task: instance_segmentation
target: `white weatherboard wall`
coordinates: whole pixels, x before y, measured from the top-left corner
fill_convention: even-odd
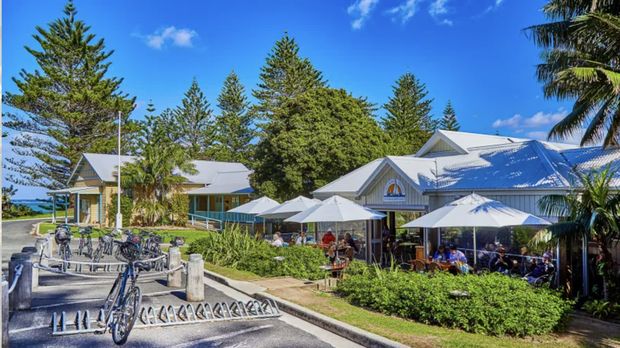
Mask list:
[[[424,196],[408,183],[407,179],[402,176],[395,171],[390,166],[386,166],[381,171],[369,188],[364,196],[365,204],[368,207],[375,209],[408,210],[426,210],[429,203],[428,197]],[[384,198],[386,183],[392,179],[398,179],[403,186],[405,193],[404,201],[386,201]]]

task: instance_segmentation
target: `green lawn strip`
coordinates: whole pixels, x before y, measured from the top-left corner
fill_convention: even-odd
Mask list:
[[[300,304],[320,313],[360,328],[411,346],[425,346],[432,347],[436,346],[451,347],[558,347],[556,338],[549,336],[522,339],[507,337],[495,337],[469,333],[457,330],[422,324],[412,321],[385,315],[354,306],[342,299],[329,294],[321,293],[313,293],[323,301],[309,301]],[[576,347],[580,345],[562,341],[562,347]],[[501,315],[501,313],[489,313],[489,315]]]
[[[52,213],[39,213],[41,214],[37,214],[25,216],[16,217],[8,218],[3,218],[3,221],[11,221],[28,220],[33,219],[48,218],[52,219]],[[72,219],[72,216],[68,217]],[[62,217],[64,220],[64,215]],[[59,219],[61,218],[57,216]]]

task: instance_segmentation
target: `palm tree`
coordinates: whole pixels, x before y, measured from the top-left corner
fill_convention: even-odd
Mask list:
[[[536,44],[544,49],[543,54],[544,63],[537,66],[537,77],[544,85],[543,90],[546,97],[575,100],[571,112],[551,129],[549,138],[559,139],[567,137],[580,131],[587,126],[581,141],[582,145],[603,141],[604,146],[620,145],[620,0],[549,0],[542,10],[551,19],[550,23],[532,26],[526,29],[530,33]]]
[[[608,296],[608,284],[614,268],[612,255],[610,249],[620,236],[620,231],[618,223],[618,214],[620,210],[620,194],[610,189],[610,183],[617,173],[608,166],[602,171],[579,175],[581,187],[567,195],[547,195],[539,200],[539,207],[546,216],[560,216],[562,221],[551,226],[548,229],[554,239],[573,239],[584,238],[597,244],[599,252],[599,258],[596,266],[603,278],[603,295],[606,300]]]
[[[140,213],[142,224],[152,225],[163,220],[169,205],[167,202],[170,194],[178,191],[183,183],[187,180],[181,173],[190,174],[196,174],[195,166],[191,161],[189,153],[181,146],[170,138],[169,134],[171,134],[166,111],[160,117],[149,116],[144,124],[140,144],[140,156],[135,162],[124,164],[122,182],[123,186],[130,189],[136,201],[135,207]]]

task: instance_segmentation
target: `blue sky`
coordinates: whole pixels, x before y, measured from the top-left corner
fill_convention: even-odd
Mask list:
[[[213,1],[75,0],[79,17],[92,27],[92,32],[106,39],[107,49],[114,49],[110,74],[126,78],[121,89],[137,97],[137,107],[131,117],[141,119],[150,98],[159,110],[177,105],[195,76],[213,106],[226,74],[234,69],[248,90],[256,87],[260,68],[274,43],[286,31],[298,41],[301,55],[309,58],[333,87],[345,88],[356,96],[363,96],[380,106],[388,100],[394,81],[404,72],[412,72],[426,84],[432,98],[434,115],[439,117],[448,99],[452,100],[463,131],[541,138],[553,123],[565,115],[570,103],[543,99],[541,86],[535,78],[535,66],[539,61],[539,51],[523,32],[522,28],[545,21],[540,9],[546,1],[493,0],[349,0]],[[2,88],[12,92],[16,89],[11,79],[21,68],[31,71],[35,68],[34,60],[24,51],[23,45],[36,46],[32,37],[36,25],[44,26],[61,15],[64,4],[62,0],[42,1],[3,1],[3,63]],[[44,190],[20,187],[16,198],[44,197]],[[11,156],[10,148],[5,140],[2,155]],[[382,117],[385,111],[378,109],[376,117]]]

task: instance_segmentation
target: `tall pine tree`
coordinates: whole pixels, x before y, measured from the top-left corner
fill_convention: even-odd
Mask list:
[[[455,111],[450,101],[449,100],[443,112],[443,116],[439,123],[438,128],[443,130],[454,131],[460,131],[460,125],[456,117]]]
[[[383,120],[383,125],[385,130],[391,138],[391,154],[396,155],[406,155],[415,153],[428,139],[436,127],[436,122],[432,119],[431,112],[431,104],[433,99],[426,98],[428,94],[425,84],[416,79],[414,75],[410,73],[404,73],[397,81],[393,89],[394,94],[384,106],[387,112],[386,116]]]
[[[186,148],[191,158],[196,159],[204,158],[208,149],[213,145],[215,130],[213,122],[213,113],[207,100],[195,79],[193,79],[191,86],[185,94],[181,105],[174,110],[174,116],[173,121],[175,125],[175,136],[178,142]]]
[[[39,67],[32,72],[22,70],[18,77],[12,79],[19,92],[5,92],[3,101],[10,111],[4,113],[6,127],[19,132],[11,141],[12,149],[16,156],[5,156],[9,181],[24,185],[56,189],[64,186],[83,152],[112,153],[116,147],[116,122],[118,110],[122,113],[123,125],[123,135],[129,139],[138,130],[135,122],[129,121],[129,114],[133,111],[135,99],[119,91],[123,78],[108,77],[109,58],[114,51],[106,51],[104,39],[97,39],[84,22],[76,19],[77,11],[72,1],[68,1],[64,9],[64,16],[50,23],[48,28],[36,27],[35,41],[40,45],[40,50],[29,47],[25,48],[35,59]]]
[[[218,98],[218,107],[222,112],[216,117],[215,126],[216,132],[215,136],[216,144],[213,149],[211,158],[215,160],[236,162],[240,162],[251,166],[253,155],[254,146],[252,143],[256,133],[253,127],[253,121],[252,112],[248,111],[249,103],[245,94],[245,89],[239,80],[235,72],[233,70],[224,81],[224,85]]]
[[[308,58],[303,58],[299,56],[299,48],[294,39],[286,33],[283,37],[276,42],[266,60],[266,64],[261,68],[260,77],[260,82],[257,89],[253,91],[253,95],[258,101],[257,109],[261,117],[269,119],[274,114],[276,109],[284,102],[301,94],[311,89],[319,87],[323,87],[327,84],[323,79],[321,72],[314,68]]]

